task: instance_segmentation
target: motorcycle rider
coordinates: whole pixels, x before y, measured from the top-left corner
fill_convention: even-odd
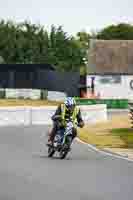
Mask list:
[[[82,118],[80,109],[76,106],[76,102],[74,98],[70,97],[67,97],[64,103],[59,105],[55,113],[52,117],[53,123],[53,127],[50,133],[49,132],[48,141],[48,145],[52,145],[54,140],[55,134],[56,136],[57,130],[58,130],[63,128],[64,130],[66,123],[66,119],[70,119],[71,117],[73,124],[78,123],[78,126],[81,128],[85,127],[84,126],[84,122]],[[74,139],[77,135],[77,131],[76,127],[74,127],[72,132],[73,134],[72,139]]]

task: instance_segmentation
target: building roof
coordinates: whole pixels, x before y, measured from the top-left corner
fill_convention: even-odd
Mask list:
[[[90,43],[90,48],[88,51],[88,61],[89,59],[88,66],[88,73],[103,74],[120,74],[118,73],[125,74],[133,74],[133,40],[91,40]]]

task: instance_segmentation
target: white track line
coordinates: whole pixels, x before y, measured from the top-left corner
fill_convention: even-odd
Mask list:
[[[96,152],[106,155],[117,158],[125,160],[132,162],[133,162],[133,160],[122,156],[120,155],[115,155],[115,153],[111,152],[113,153],[109,152],[111,153],[100,150],[94,146],[90,144],[88,144],[82,141],[78,138],[76,140],[81,143],[87,145],[88,147]]]

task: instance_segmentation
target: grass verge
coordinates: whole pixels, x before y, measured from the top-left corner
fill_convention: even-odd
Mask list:
[[[46,105],[52,106],[57,105],[61,102],[52,101],[44,100],[38,100],[22,99],[0,99],[0,105],[1,107],[12,106],[48,106]]]
[[[116,117],[112,117],[112,118],[109,122],[105,123],[99,123],[95,125],[87,126],[83,129],[80,130],[78,135],[81,140],[90,144],[96,145],[99,148],[133,148],[133,129],[130,128],[130,123],[128,119],[128,116],[118,116],[120,117],[114,116]]]

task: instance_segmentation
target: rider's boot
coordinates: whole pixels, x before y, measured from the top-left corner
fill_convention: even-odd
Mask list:
[[[54,137],[54,131],[52,130],[48,137],[48,141],[47,144],[48,146],[52,146],[53,145]]]
[[[47,145],[48,146],[52,146],[53,142],[49,139],[48,138]]]

